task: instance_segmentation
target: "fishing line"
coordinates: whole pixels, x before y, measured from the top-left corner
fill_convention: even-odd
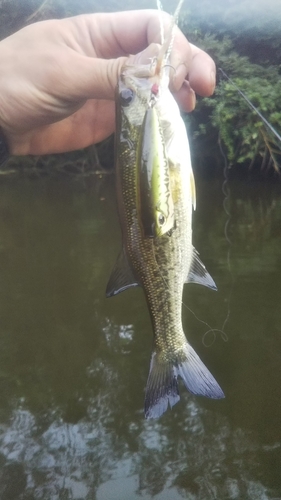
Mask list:
[[[223,331],[229,320],[230,314],[230,302],[233,291],[234,285],[234,277],[231,270],[230,257],[232,243],[229,234],[229,226],[231,219],[231,214],[229,208],[230,197],[229,182],[229,176],[228,174],[230,169],[227,158],[222,145],[221,136],[219,131],[218,143],[220,152],[222,156],[224,164],[223,175],[224,175],[224,179],[222,187],[222,191],[224,195],[223,206],[227,219],[224,228],[224,235],[227,242],[229,246],[227,253],[227,264],[232,283],[227,301],[227,312],[226,317],[222,326]],[[266,119],[262,114],[253,104],[247,96],[240,89],[234,82],[225,72],[221,67],[219,70],[223,76],[227,79],[242,97],[246,102],[250,108],[254,111],[273,134],[281,143],[281,137],[275,129]],[[225,100],[224,89],[222,89],[222,96]]]
[[[224,173],[224,181],[222,187],[222,191],[224,195],[223,206],[224,210],[226,214],[227,218],[224,228],[224,232],[225,238],[229,246],[227,253],[227,264],[232,283],[228,299],[227,300],[228,308],[226,317],[222,326],[223,331],[229,320],[230,314],[230,300],[232,295],[234,284],[234,278],[231,270],[230,257],[232,243],[229,236],[229,231],[228,231],[231,218],[231,214],[229,208],[230,195],[229,184],[229,176],[228,174],[230,169],[227,158],[222,145],[220,131],[218,141],[220,152],[222,156],[224,164],[223,175]],[[227,79],[242,97],[246,102],[250,108],[254,111],[273,134],[281,143],[281,137],[275,129],[266,119],[262,114],[253,104],[247,96],[240,89],[235,83],[225,72],[221,67],[219,70],[223,76]],[[222,93],[223,98],[225,98],[223,88]]]
[[[175,33],[174,28],[177,24],[180,11],[183,4],[184,0],[180,0],[172,17],[172,22],[169,28],[168,35],[166,38],[166,43],[170,38],[170,42],[165,55],[165,61],[168,61],[173,45]],[[164,29],[163,16],[162,18],[163,7],[161,1],[162,0],[156,0],[157,7],[159,15],[160,31],[160,35],[161,45],[163,46],[165,42]]]
[[[216,332],[220,333],[221,335],[222,341],[223,339],[226,343],[228,341],[228,337],[226,333],[224,332],[223,327],[224,329],[225,321],[222,328],[223,329],[214,328],[213,328],[206,322],[197,317],[197,316],[191,308],[189,308],[182,300],[182,305],[193,314],[197,321],[203,324],[209,328],[204,334],[202,340],[202,342],[205,347],[209,347],[215,342],[216,338]],[[206,339],[207,335],[211,332],[213,333],[213,340],[210,342],[206,343]]]
[[[157,7],[159,14],[160,33],[160,41],[162,46],[164,43],[164,32],[163,19],[161,13],[162,15],[163,8],[162,4],[160,0],[157,0]]]
[[[234,87],[237,91],[244,99],[247,103],[250,108],[257,114],[264,123],[274,135],[281,143],[281,137],[276,130],[266,119],[262,114],[253,104],[246,95],[240,89],[234,82],[225,72],[222,68],[219,68],[219,70],[222,74]]]
[[[225,213],[227,217],[224,227],[224,233],[225,239],[228,245],[227,256],[226,260],[227,262],[227,268],[231,278],[231,285],[230,289],[229,294],[226,300],[227,304],[227,312],[222,327],[223,332],[229,320],[231,311],[230,308],[230,303],[233,291],[234,283],[234,277],[231,270],[231,264],[230,259],[232,242],[229,236],[229,227],[231,219],[231,213],[229,208],[230,204],[229,174],[230,169],[227,157],[224,151],[221,139],[221,135],[219,131],[218,139],[218,143],[220,152],[223,159],[224,166],[223,171],[224,180],[222,186],[222,192],[224,196],[223,203],[223,208]],[[221,68],[218,69],[225,75],[229,80],[232,83],[230,79]],[[224,90],[222,90],[223,99],[225,99]],[[235,88],[237,86],[234,84]],[[219,114],[220,116],[220,109]]]
[[[219,148],[224,161],[224,181],[222,187],[222,191],[224,195],[223,208],[226,214],[227,218],[224,228],[224,235],[226,240],[228,244],[227,259],[227,266],[231,279],[231,286],[228,298],[227,299],[227,313],[224,321],[222,327],[223,331],[229,320],[230,314],[230,302],[233,290],[234,284],[234,278],[231,269],[230,256],[232,243],[230,239],[228,234],[228,230],[231,218],[231,214],[228,208],[230,200],[229,178],[228,175],[229,167],[228,162],[221,143],[221,137],[219,133]]]
[[[232,282],[231,288],[229,296],[227,300],[227,311],[226,316],[223,322],[221,329],[217,328],[213,328],[206,322],[198,318],[194,312],[185,304],[182,302],[183,306],[189,310],[199,322],[203,324],[209,328],[203,335],[202,342],[204,346],[209,347],[215,342],[216,338],[216,333],[220,333],[223,341],[228,342],[228,336],[224,330],[229,320],[230,314],[230,301],[233,289],[234,283],[234,279],[231,271],[230,258],[230,248],[232,243],[228,235],[228,228],[230,223],[231,217],[230,212],[228,208],[230,198],[229,181],[228,170],[229,172],[229,167],[227,159],[222,147],[220,133],[219,135],[219,148],[224,161],[224,167],[223,171],[224,175],[224,181],[222,187],[222,191],[224,195],[223,208],[227,216],[224,228],[224,235],[227,242],[229,246],[227,254],[227,264],[228,270],[230,274]],[[212,340],[207,342],[207,336],[212,332]]]
[[[165,57],[166,61],[168,61],[172,50],[174,40],[175,32],[174,28],[178,23],[178,19],[181,8],[184,0],[180,0],[177,6],[173,16],[173,22],[170,29],[171,29],[171,38],[169,46]]]

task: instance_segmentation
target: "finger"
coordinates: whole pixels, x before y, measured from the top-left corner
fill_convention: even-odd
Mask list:
[[[60,82],[60,88],[58,90],[61,95],[62,90],[65,97],[69,102],[82,101],[88,99],[100,99],[113,100],[115,97],[115,90],[122,67],[127,61],[128,57],[123,57],[108,60],[89,57],[76,53],[70,53],[69,64],[65,63],[66,58],[64,57],[64,64],[63,81]]]
[[[85,55],[108,59],[135,54],[143,50],[152,42],[160,43],[160,29],[158,11],[154,10],[139,10],[108,13],[102,13],[83,15],[70,18],[64,20],[66,28],[65,30],[66,36],[70,29],[73,34],[73,40],[70,41],[70,45],[76,46],[77,39]],[[150,36],[150,31],[154,34]]]
[[[180,30],[177,29],[175,33],[175,39],[174,37],[173,47],[170,58],[170,62],[172,69],[170,73],[170,88],[173,93],[179,91],[183,83],[187,77],[190,67],[192,63],[192,52],[191,47],[187,40]]]
[[[191,86],[195,92],[202,96],[209,96],[214,92],[216,80],[216,69],[215,64],[212,58],[206,53],[197,47],[191,44],[192,55],[192,59],[188,75],[188,79]]]
[[[188,81],[185,80],[180,90],[173,94],[178,104],[182,111],[187,112],[191,112],[195,108],[196,102],[196,96]]]
[[[156,43],[161,44],[161,35],[159,15],[159,10],[140,10],[109,13],[91,14],[78,16],[64,20],[65,23],[72,28],[75,40],[79,39],[79,44],[83,45],[86,55],[90,56],[94,55],[103,58],[114,58],[140,52],[152,43]],[[179,29],[175,27],[174,47],[178,48],[180,53],[187,50],[188,44],[185,37]],[[163,22],[164,34],[170,31],[172,17],[168,14],[162,11],[161,15]]]

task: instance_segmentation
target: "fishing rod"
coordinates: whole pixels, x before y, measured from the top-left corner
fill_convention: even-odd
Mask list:
[[[244,99],[247,103],[250,108],[257,114],[264,123],[274,135],[281,143],[281,137],[275,129],[266,119],[261,113],[252,103],[249,99],[239,88],[234,82],[225,72],[222,68],[219,68],[219,70],[222,74],[234,87],[237,91]]]

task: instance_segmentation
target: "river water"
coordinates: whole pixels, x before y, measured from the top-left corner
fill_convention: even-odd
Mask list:
[[[244,181],[229,182],[227,198],[222,191],[222,180],[208,180],[197,177],[197,209],[194,219],[194,242],[202,259],[218,286],[218,293],[192,283],[186,286],[183,298],[183,323],[188,339],[220,383],[226,395],[225,400],[213,401],[189,395],[181,384],[181,401],[157,421],[145,421],[143,414],[143,402],[152,344],[152,331],[142,289],[131,289],[111,299],[105,299],[106,284],[120,247],[120,234],[116,209],[113,175],[85,177],[1,178],[0,195],[0,500],[52,499],[126,500],[281,499],[281,185]]]

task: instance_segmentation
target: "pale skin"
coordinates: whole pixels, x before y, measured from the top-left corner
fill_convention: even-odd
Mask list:
[[[28,26],[0,42],[0,126],[7,140],[11,153],[17,155],[58,153],[82,148],[101,141],[114,132],[115,114],[114,94],[120,70],[129,57],[130,63],[147,62],[159,49],[160,37],[158,12],[154,10],[143,10],[113,13],[83,15],[66,19],[45,21]],[[188,42],[177,27],[171,57],[170,88],[183,111],[192,111],[195,106],[195,93],[205,97],[213,93],[215,85],[215,65],[212,59],[203,51]],[[170,17],[166,15],[165,19],[168,27]]]

